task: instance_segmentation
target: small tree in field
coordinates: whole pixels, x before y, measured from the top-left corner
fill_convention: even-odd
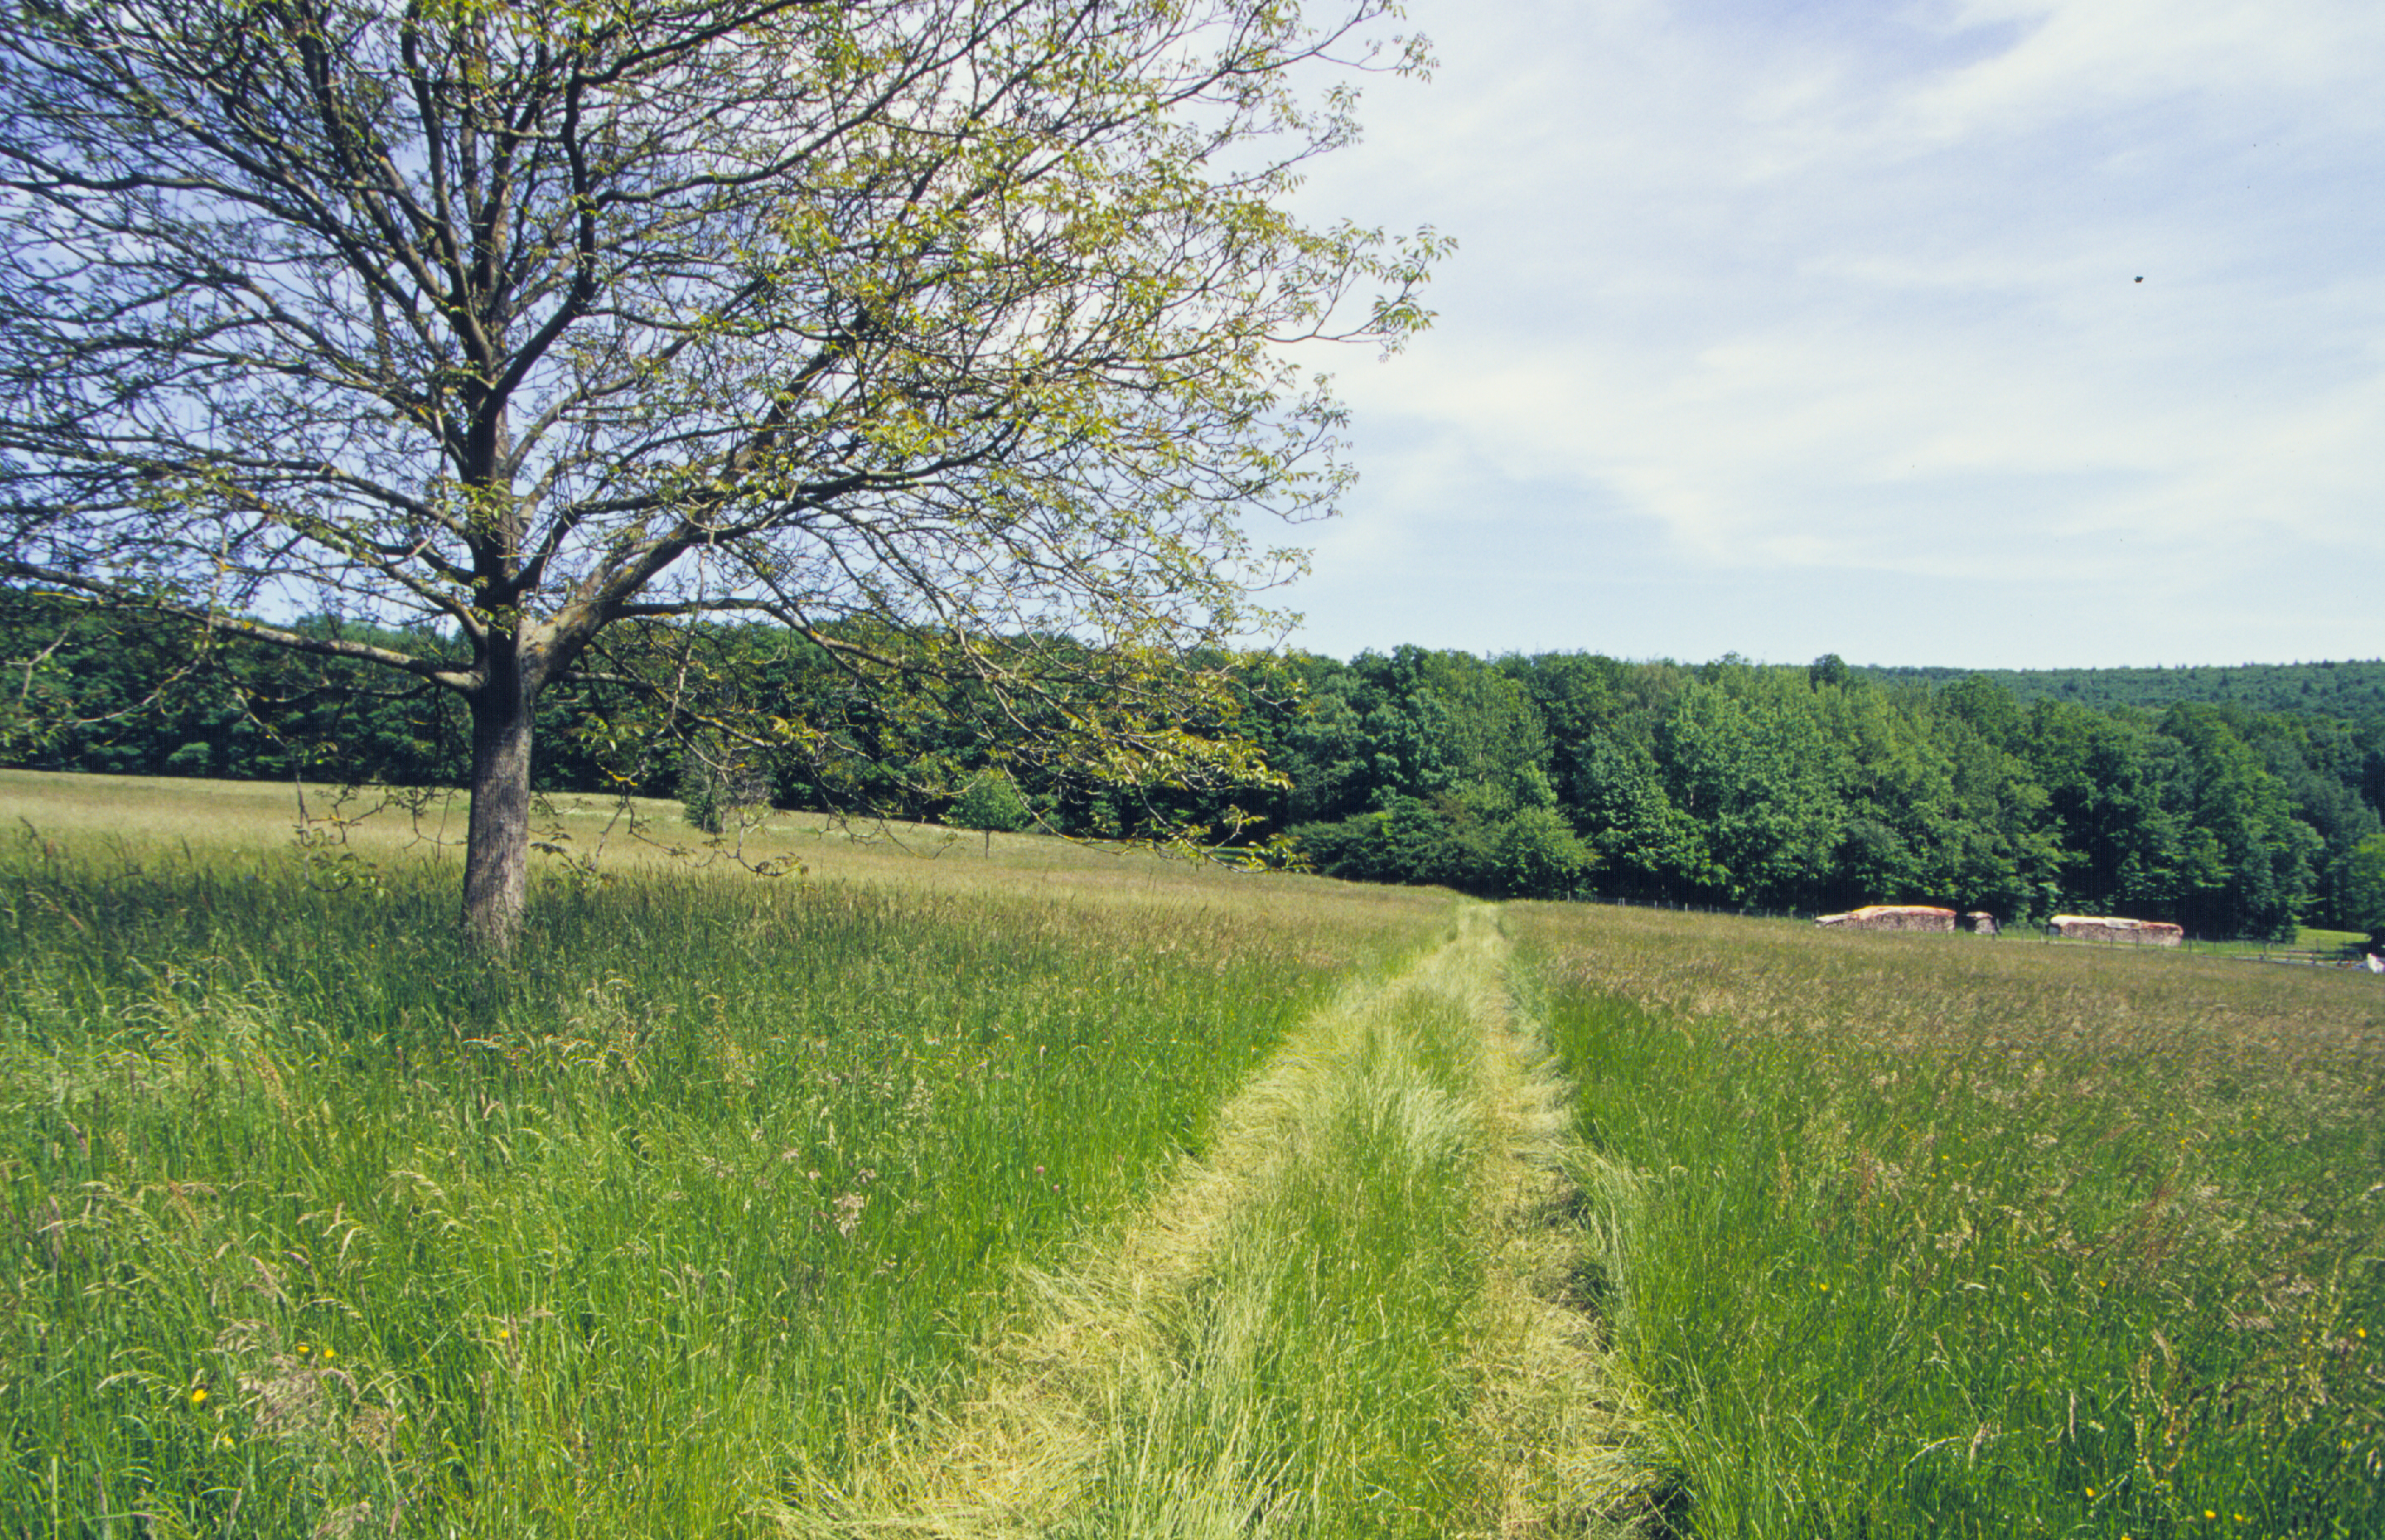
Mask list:
[[[985,831],[986,851],[990,854],[991,832],[1016,832],[1029,827],[1034,821],[1034,813],[1008,772],[991,767],[976,773],[948,813],[948,821],[956,826]]]
[[[1498,827],[1493,839],[1492,867],[1505,891],[1526,897],[1567,897],[1587,880],[1595,863],[1594,854],[1554,807],[1527,805]]]
[[[1246,518],[1329,513],[1343,482],[1337,403],[1285,345],[1331,336],[1396,343],[1425,318],[1411,295],[1439,243],[1299,222],[1280,206],[1309,158],[1352,138],[1348,88],[1305,101],[1292,82],[1363,49],[1384,0],[1350,0],[1319,24],[1272,0],[760,0],[505,6],[469,0],[27,0],[0,21],[0,575],[30,590],[203,630],[208,640],[374,664],[467,702],[473,734],[463,922],[481,944],[508,945],[524,904],[534,702],[561,681],[634,691],[690,676],[626,664],[671,654],[669,630],[713,615],[792,627],[863,677],[877,667],[951,681],[1025,752],[1088,764],[1123,782],[1236,772],[1241,751],[1178,729],[1223,687],[1177,658],[1268,624],[1249,599],[1299,559],[1249,543]],[[451,643],[426,656],[286,621],[303,613],[393,626],[432,624]],[[802,721],[703,721],[755,747],[811,743]]]
[[[771,790],[768,776],[739,761],[692,755],[682,767],[677,788],[683,813],[691,826],[706,834],[719,835],[752,818],[755,809],[768,809]]]

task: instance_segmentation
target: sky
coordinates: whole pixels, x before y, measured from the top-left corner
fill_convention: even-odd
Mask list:
[[[1313,575],[1275,598],[1305,615],[1292,642],[1339,658],[1408,642],[1481,652],[1580,651],[1654,657],[2029,668],[2307,661],[2385,655],[2385,6],[2373,0],[1412,0],[1404,26],[1432,40],[1432,80],[1367,82],[1365,143],[1318,164],[1299,207],[1404,231],[1428,223],[1459,243],[1427,290],[1433,328],[1387,362],[1359,348],[1333,359],[1360,480],[1338,520],[1297,531],[1314,552]]]

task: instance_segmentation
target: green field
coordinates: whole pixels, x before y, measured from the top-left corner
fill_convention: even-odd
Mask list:
[[[1845,937],[1791,925],[1564,905],[1461,905],[1444,894],[1263,876],[1035,838],[774,819],[743,854],[802,861],[805,876],[757,879],[706,855],[662,807],[633,835],[595,802],[551,810],[569,859],[549,861],[518,956],[493,972],[455,938],[457,867],[433,803],[299,848],[288,788],[0,773],[0,950],[2,1535],[2376,1535],[2385,1524],[2385,990],[2366,974],[1957,937]]]
[[[1614,1219],[1609,1303],[1621,1350],[1660,1410],[1657,1440],[1694,1503],[1694,1533],[1715,1535],[2371,1535],[2385,1534],[2385,988],[2366,972],[2249,966],[2227,959],[1962,937],[1842,936],[1729,919],[1532,907],[1523,920],[1555,1040],[1580,1084],[1580,1131],[1594,1154],[1591,1180]]]

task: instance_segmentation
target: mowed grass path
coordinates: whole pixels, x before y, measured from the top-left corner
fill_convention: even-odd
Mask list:
[[[1611,1385],[1578,1287],[1590,1246],[1570,1198],[1567,1089],[1550,1076],[1539,1037],[1508,1011],[1505,942],[1488,906],[1463,905],[1447,941],[1392,979],[1356,983],[1300,1027],[1222,1112],[1207,1151],[1126,1222],[1036,1279],[1038,1306],[1015,1335],[990,1345],[967,1397],[889,1425],[876,1457],[791,1500],[780,1517],[801,1535],[1337,1537],[1639,1534],[1650,1509],[1630,1414]]]

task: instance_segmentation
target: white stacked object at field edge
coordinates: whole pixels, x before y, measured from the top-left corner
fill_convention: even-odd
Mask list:
[[[2054,938],[2097,940],[2168,947],[2179,947],[2184,938],[2181,927],[2173,924],[2109,916],[2054,915],[2047,924],[2047,934]]]
[[[1949,908],[1912,905],[1870,905],[1842,913],[1817,917],[1817,925],[1869,931],[1952,933],[1955,927],[1955,912]]]

